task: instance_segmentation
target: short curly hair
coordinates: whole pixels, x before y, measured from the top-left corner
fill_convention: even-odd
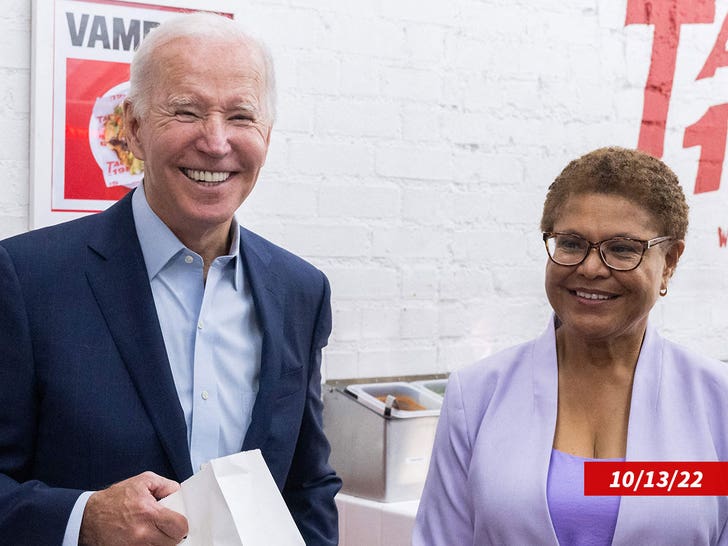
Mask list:
[[[688,225],[688,206],[677,176],[663,161],[641,151],[613,146],[601,148],[588,153],[570,162],[548,188],[541,220],[541,231],[552,231],[564,205],[570,196],[591,193],[616,195],[625,198],[646,210],[657,220],[661,228],[661,235],[668,235],[680,240],[684,240]]]

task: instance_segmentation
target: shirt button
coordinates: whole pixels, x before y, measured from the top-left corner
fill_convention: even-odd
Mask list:
[[[198,330],[199,329],[203,329],[203,321],[199,321],[197,325]]]
[[[208,391],[204,390],[203,390],[201,394],[201,396],[203,400],[207,400],[209,398],[209,394]]]
[[[189,264],[193,263],[194,259],[192,256],[188,255],[185,257],[185,261],[188,265]]]

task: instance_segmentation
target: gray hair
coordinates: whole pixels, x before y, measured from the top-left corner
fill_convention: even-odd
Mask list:
[[[165,21],[146,36],[136,51],[130,67],[130,86],[127,99],[135,116],[143,117],[149,112],[149,102],[155,82],[152,75],[156,67],[155,53],[157,49],[178,38],[198,38],[205,39],[211,36],[220,39],[251,44],[261,53],[265,71],[265,103],[267,116],[271,125],[276,117],[276,88],[274,67],[271,53],[265,43],[245,30],[241,25],[227,17],[209,12],[193,12],[175,16]]]

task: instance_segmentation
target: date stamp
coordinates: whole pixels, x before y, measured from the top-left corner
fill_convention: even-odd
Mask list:
[[[584,494],[588,496],[594,495],[605,496],[615,495],[624,496],[671,496],[728,495],[728,462],[636,462],[586,461],[584,465]]]

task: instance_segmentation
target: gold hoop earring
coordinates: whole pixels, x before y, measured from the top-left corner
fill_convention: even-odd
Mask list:
[[[663,287],[665,288],[661,288],[659,291],[660,296],[662,297],[666,296],[668,291],[667,287]]]

